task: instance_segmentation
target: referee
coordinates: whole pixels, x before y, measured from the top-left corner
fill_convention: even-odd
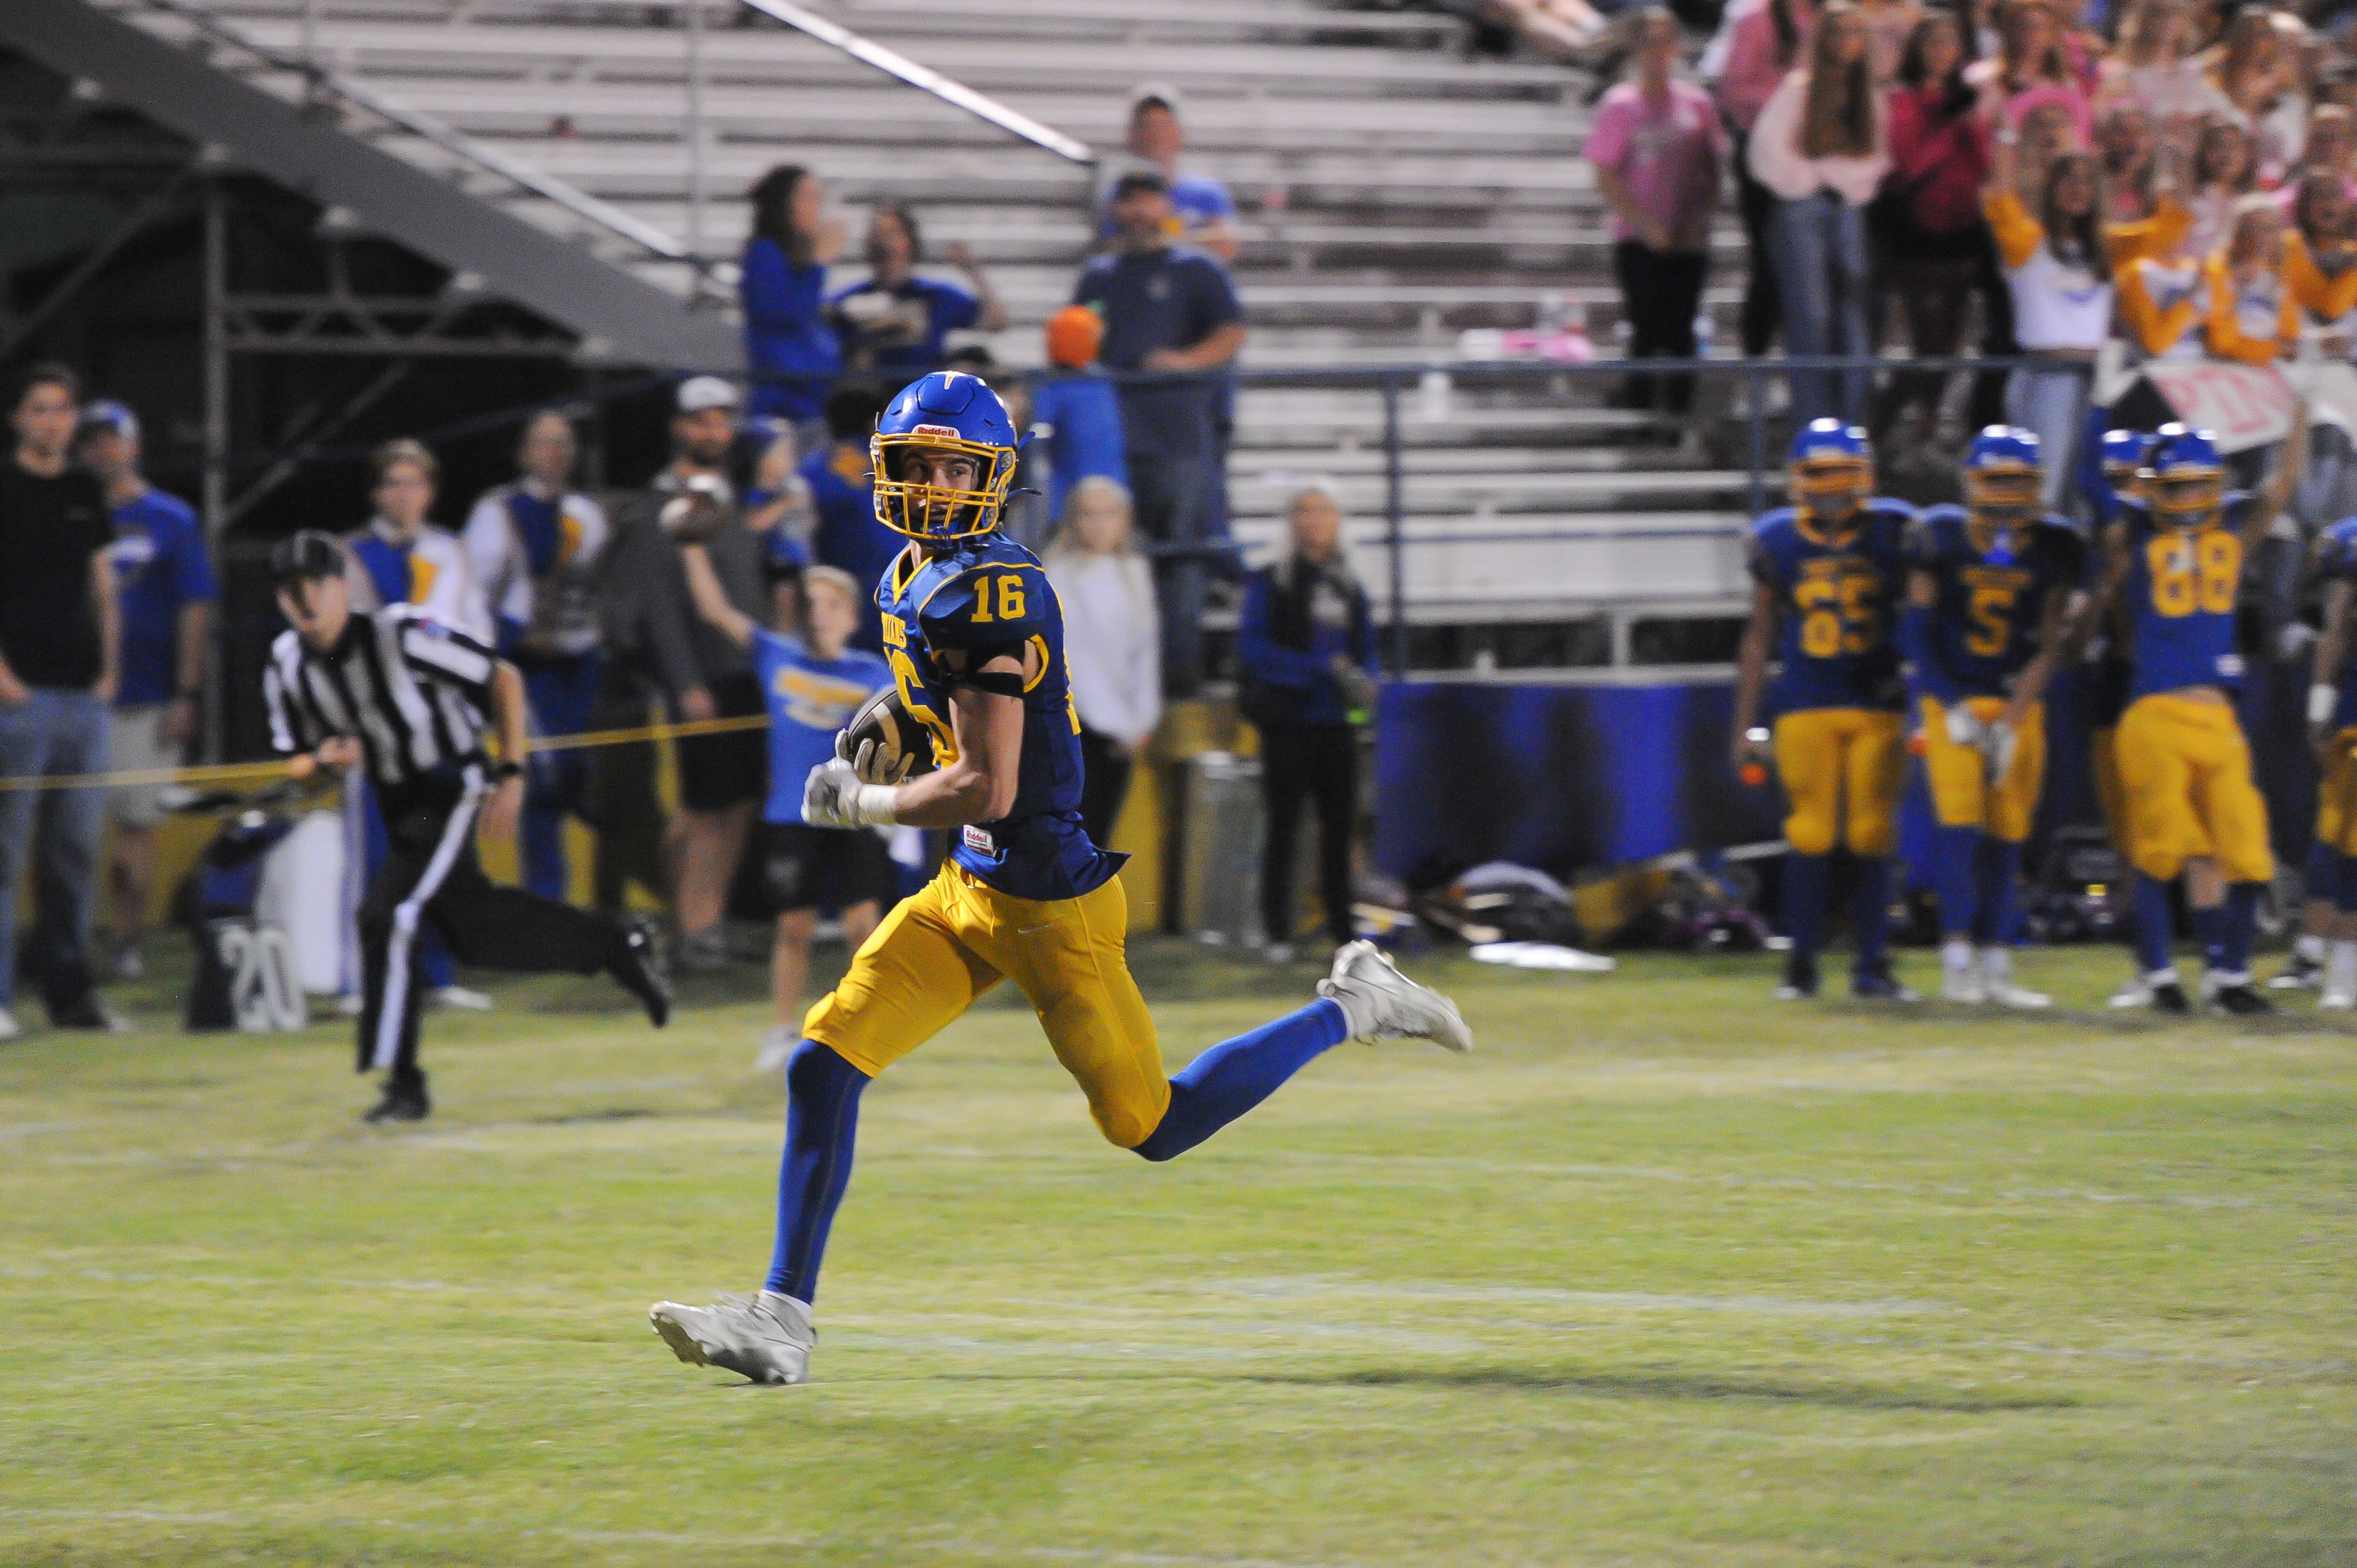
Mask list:
[[[667,1022],[672,999],[654,966],[651,929],[490,882],[475,856],[476,826],[502,840],[515,832],[523,792],[526,713],[519,671],[482,644],[405,604],[357,614],[351,609],[345,550],[328,534],[307,530],[278,544],[270,561],[279,605],[292,628],[275,640],[264,682],[275,748],[295,757],[297,774],[319,766],[339,773],[362,766],[379,792],[392,850],[371,881],[360,911],[365,988],[359,1034],[359,1070],[388,1069],[382,1099],[365,1121],[422,1121],[430,1112],[425,1074],[417,1067],[419,996],[412,961],[420,918],[430,918],[460,961],[488,967],[533,972],[608,972],[640,1000],[657,1027]],[[496,724],[502,760],[488,761],[483,735]]]

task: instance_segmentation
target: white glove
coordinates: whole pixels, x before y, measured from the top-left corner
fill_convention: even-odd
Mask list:
[[[1945,710],[1945,726],[1951,741],[1957,746],[1981,749],[1986,745],[1984,724],[1961,702]]]
[[[2019,737],[2014,726],[2000,720],[1988,724],[1985,729],[1982,748],[1992,782],[2001,781],[2007,778],[2017,754]]]
[[[806,779],[802,806],[802,818],[808,825],[847,829],[897,824],[896,790],[890,786],[863,783],[852,763],[837,757],[813,769]]]
[[[2307,717],[2310,728],[2319,730],[2330,724],[2339,702],[2338,687],[2331,682],[2319,682],[2311,684],[2307,700]]]

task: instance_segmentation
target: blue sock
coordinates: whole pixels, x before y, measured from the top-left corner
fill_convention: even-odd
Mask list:
[[[1980,908],[1975,929],[1978,944],[1985,947],[2008,946],[2015,940],[2018,875],[2023,846],[1992,837],[1984,839],[1975,856]]]
[[[2207,908],[2195,907],[2190,914],[2196,939],[2202,950],[2205,967],[2213,971],[2226,968],[2227,930],[2229,919],[2223,904]]]
[[[2310,898],[2332,900],[2340,883],[2340,864],[2342,859],[2326,841],[2319,839],[2313,842],[2304,863],[2303,878],[2306,896]]]
[[[787,1131],[780,1176],[777,1233],[772,1263],[764,1287],[812,1304],[831,1223],[847,1186],[852,1166],[859,1097],[870,1079],[822,1042],[804,1040],[789,1065]]]
[[[2357,912],[2357,856],[2336,855],[2336,880],[2330,885],[2333,900],[2337,908],[2345,912]]]
[[[1966,938],[1975,928],[1979,900],[1977,857],[1983,836],[1979,828],[1940,825],[1935,831],[1934,888],[1939,901],[1942,935],[1948,939]]]
[[[1253,1108],[1318,1056],[1349,1037],[1348,1019],[1339,1003],[1321,999],[1245,1035],[1219,1043],[1204,1051],[1171,1079],[1171,1101],[1158,1124],[1134,1151],[1149,1161],[1163,1162],[1189,1150]]]
[[[1827,893],[1830,880],[1829,857],[1822,854],[1810,855],[1793,852],[1786,854],[1782,870],[1781,903],[1784,929],[1795,954],[1813,955],[1821,949]]]
[[[1857,879],[1853,888],[1850,915],[1857,951],[1857,966],[1860,971],[1879,970],[1886,962],[1889,874],[1889,860],[1884,856],[1858,856],[1854,860]]]
[[[2136,877],[2133,919],[2136,952],[2141,970],[2148,974],[2172,966],[2173,932],[2168,883],[2139,872]]]
[[[2265,884],[2247,882],[2230,884],[2222,915],[2221,954],[2218,967],[2226,973],[2243,974],[2248,972],[2255,928],[2255,914]]]

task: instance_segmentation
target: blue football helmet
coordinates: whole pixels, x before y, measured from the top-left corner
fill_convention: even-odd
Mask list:
[[[1870,496],[1874,483],[1872,445],[1864,428],[1832,418],[1819,418],[1796,432],[1790,450],[1789,488],[1794,504],[1813,516],[1839,521],[1852,516]]]
[[[871,437],[875,516],[884,526],[923,542],[937,542],[974,537],[996,530],[1017,464],[1019,441],[1004,403],[986,383],[968,372],[938,371],[909,384],[891,400]],[[976,470],[969,486],[941,485],[909,473],[911,454],[920,451],[971,458]]]
[[[2168,526],[2194,529],[2210,521],[2224,498],[2224,469],[2212,434],[2208,431],[2173,423],[2159,427],[2147,449],[2140,475],[2147,500],[2158,521]]]
[[[1962,466],[1967,504],[1976,521],[2005,528],[2025,522],[2033,515],[2042,495],[2041,445],[2035,433],[2018,427],[1994,424],[1984,428],[1969,445]]]
[[[2130,478],[2143,467],[2147,450],[2153,438],[2144,432],[2122,429],[2105,431],[2099,445],[2099,461],[2104,476],[2118,487]]]

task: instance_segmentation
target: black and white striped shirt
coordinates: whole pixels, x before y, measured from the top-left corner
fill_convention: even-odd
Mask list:
[[[491,722],[491,691],[498,658],[484,643],[440,623],[414,606],[399,605],[373,611],[354,611],[337,644],[324,651],[313,650],[290,628],[274,641],[264,682],[274,745],[283,754],[310,751],[330,737],[356,737],[362,743],[370,776],[384,788],[399,789],[439,769],[483,761],[483,734]]]

